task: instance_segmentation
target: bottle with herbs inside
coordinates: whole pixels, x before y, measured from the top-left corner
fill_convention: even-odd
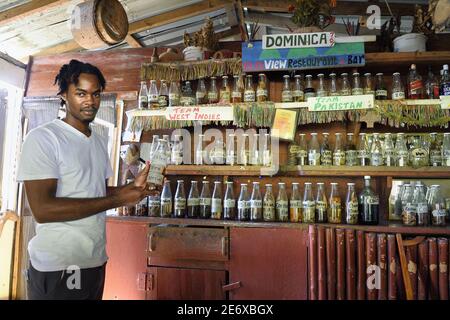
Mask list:
[[[403,86],[400,73],[397,72],[393,74],[392,94],[392,100],[398,100],[405,99],[405,93],[404,86]]]
[[[359,197],[359,201],[358,202],[360,207],[359,210],[360,216],[360,220],[361,224],[374,225],[378,224],[379,218],[379,197],[372,189],[370,185],[371,183],[371,176],[365,176],[364,178],[365,182],[365,186]]]
[[[177,187],[174,199],[174,216],[178,218],[184,218],[186,214],[186,198],[184,186],[184,181],[182,180],[178,180],[177,183]]]
[[[271,222],[275,221],[276,217],[275,210],[275,199],[273,194],[272,185],[273,184],[267,184],[265,185],[266,189],[265,194],[263,200],[263,220],[266,221]]]
[[[191,186],[187,201],[187,214],[188,218],[198,218],[200,215],[200,204],[198,186],[198,182],[196,181],[191,181]]]
[[[317,195],[315,201],[315,219],[317,223],[326,223],[327,221],[328,203],[327,198],[325,194],[325,187],[324,183],[320,182],[318,183],[317,184]]]
[[[445,132],[444,135],[442,149],[442,165],[445,166],[450,167],[450,134],[449,132]]]
[[[367,95],[371,94],[374,95],[375,93],[373,85],[372,77],[371,73],[365,73],[364,76],[364,94]]]
[[[345,151],[345,162],[346,166],[357,166],[358,164],[358,160],[356,146],[354,139],[354,134],[352,133],[347,133],[347,141]]]
[[[236,217],[236,207],[234,194],[233,189],[233,182],[227,180],[226,185],[226,191],[224,197],[224,219],[227,220],[234,220]]]
[[[263,207],[262,198],[260,190],[260,186],[259,182],[253,182],[253,188],[250,200],[250,220],[253,221],[261,221],[263,218]]]
[[[196,104],[196,100],[195,95],[192,89],[190,81],[186,81],[183,87],[182,88],[182,92],[180,100],[180,105],[183,106],[192,106]]]
[[[248,221],[250,218],[250,200],[248,194],[247,188],[247,184],[241,184],[240,190],[240,194],[238,200],[238,220],[241,221]]]
[[[257,101],[260,102],[265,102],[269,100],[268,97],[268,86],[267,79],[265,74],[259,74],[258,76],[259,78],[256,95],[257,95]]]
[[[292,96],[293,94],[293,101],[296,102],[303,102],[305,98],[304,95],[303,80],[301,75],[295,75],[294,77],[295,81]]]
[[[431,209],[431,221],[433,226],[445,226],[446,224],[447,213],[444,199],[441,194],[441,189],[439,185],[432,185],[431,189],[430,194],[429,204]]]
[[[341,133],[336,133],[335,136],[336,139],[333,154],[333,165],[337,166],[341,166],[345,165],[346,161],[345,156],[345,148],[343,140],[342,135]]]
[[[197,87],[196,96],[196,104],[199,105],[207,104],[208,103],[207,92],[206,88],[205,81],[204,79],[199,79]]]
[[[357,148],[357,155],[359,163],[359,165],[364,166],[369,166],[370,164],[370,148],[369,141],[367,138],[365,133],[360,133],[359,136],[359,140]]]
[[[433,132],[434,133],[430,133],[430,144],[429,149],[430,165],[433,166],[442,166],[442,149],[438,141],[437,133]]]
[[[173,81],[172,81],[170,85],[169,92],[169,105],[170,107],[179,106],[180,104],[180,92],[179,87],[177,82]]]
[[[139,93],[138,102],[138,109],[148,109],[148,91],[147,86],[145,81],[141,81],[141,85]]]
[[[421,184],[416,184],[413,196],[413,202],[416,208],[417,220],[417,225],[422,226],[428,226],[430,223],[430,216],[428,204],[425,195],[424,190],[424,186]]]
[[[395,151],[396,165],[400,167],[404,167],[408,166],[409,158],[409,154],[408,149],[406,144],[406,140],[404,136],[404,133],[398,133],[395,145]]]
[[[282,99],[282,102],[293,102],[293,97],[291,88],[290,77],[289,75],[284,75],[283,77],[284,81],[283,79]]]
[[[290,222],[302,222],[302,200],[300,197],[299,183],[294,182],[293,184],[292,182],[292,189],[291,196],[289,204],[290,212]]]
[[[219,93],[218,91],[216,77],[211,77],[210,80],[210,84],[207,96],[208,98],[208,104],[217,104],[219,101]]]
[[[417,209],[416,205],[413,201],[414,197],[412,192],[405,194],[402,216],[402,218],[403,224],[409,226],[415,226],[417,223]]]
[[[329,96],[338,96],[339,94],[338,88],[337,85],[337,81],[336,74],[334,73],[332,73],[328,76],[330,76],[330,83],[329,92]]]
[[[171,217],[173,208],[172,205],[172,195],[170,185],[170,181],[166,180],[163,187],[161,195],[161,207],[160,211],[161,217],[166,218]]]
[[[352,93],[352,91],[350,83],[348,77],[348,73],[343,73],[341,74],[340,89],[340,95],[345,96],[351,95]]]
[[[388,98],[388,94],[386,86],[384,82],[384,74],[382,73],[377,73],[376,76],[375,98],[377,100],[387,100]]]
[[[276,201],[276,217],[277,221],[284,222],[288,222],[289,220],[289,213],[288,198],[287,196],[285,183],[280,182],[279,184],[278,182],[278,190],[279,188],[278,195]]]
[[[150,109],[158,109],[159,107],[159,101],[157,84],[156,80],[152,80],[151,79],[150,84],[148,99],[148,104]]]
[[[347,192],[346,203],[346,215],[345,219],[347,224],[358,224],[359,209],[358,198],[356,194],[355,187],[355,183],[347,183],[348,188]]]
[[[316,212],[314,197],[313,199],[312,187],[312,183],[308,182],[307,181],[304,185],[305,189],[304,188],[304,193],[302,205],[303,221],[305,223],[315,223],[315,210]]]
[[[300,139],[299,143],[299,147],[297,155],[297,164],[302,166],[307,165],[308,165],[308,146],[306,140],[306,135],[302,133],[298,135]]]
[[[338,187],[338,183],[331,183],[331,190],[329,199],[328,214],[328,222],[331,223],[338,224],[342,223],[342,210],[341,199],[339,195]]]
[[[329,133],[324,132],[323,134],[322,132],[323,138],[320,149],[320,159],[321,165],[328,166],[332,165],[333,158],[333,154],[329,143]]]
[[[317,133],[311,133],[311,139],[308,150],[308,164],[313,166],[317,166],[320,165],[320,148],[318,140]]]
[[[424,148],[421,137],[417,136],[416,135],[413,139],[413,145],[410,151],[410,162],[412,167],[417,168],[427,166],[429,165],[429,156],[428,151]]]
[[[161,80],[159,95],[158,100],[158,104],[160,108],[164,108],[168,106],[169,104],[169,90],[167,84],[168,83],[164,80]]]
[[[200,216],[202,219],[206,219],[211,217],[211,196],[209,184],[209,181],[203,181],[202,184],[202,190],[200,196],[199,202],[200,206]]]
[[[364,91],[361,85],[360,75],[358,72],[354,72],[356,73],[353,73],[353,84],[351,92],[352,92],[352,95],[361,95],[365,92]]]
[[[239,84],[240,80],[240,76],[236,75],[234,77],[233,89],[232,91],[231,102],[234,103],[241,103],[243,100],[243,94]]]
[[[395,166],[396,164],[395,154],[395,150],[391,135],[390,133],[385,133],[385,139],[383,152],[384,164],[387,166]]]
[[[219,102],[225,104],[227,104],[231,102],[231,89],[229,85],[228,78],[228,76],[223,76],[222,79],[222,86],[220,90],[220,95]]]
[[[256,95],[255,90],[253,86],[253,76],[251,75],[247,75],[246,78],[245,85],[244,98],[244,102],[255,102],[256,100]]]
[[[148,215],[151,217],[159,217],[160,215],[161,200],[161,196],[159,192],[155,192],[148,196]]]
[[[220,181],[216,181],[214,182],[214,186],[213,193],[211,199],[211,219],[219,220],[222,219],[223,213],[222,215],[223,210],[222,201],[222,192],[221,183]]]
[[[306,83],[304,93],[305,102],[306,101],[311,97],[315,97],[316,95],[316,91],[314,88],[312,80],[312,75],[306,75]]]
[[[318,80],[317,97],[323,97],[328,96],[328,92],[325,81],[324,74],[320,73],[322,74],[318,74]]]
[[[379,138],[379,133],[374,133],[373,136],[373,140],[370,153],[370,160],[371,158],[370,165],[373,166],[382,166],[383,164],[383,153],[380,139]]]
[[[424,86],[421,75],[417,72],[415,64],[412,64],[409,71],[408,78],[408,98],[411,99],[423,99],[424,95]]]

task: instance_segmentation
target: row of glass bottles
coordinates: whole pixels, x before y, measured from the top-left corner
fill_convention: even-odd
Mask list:
[[[450,133],[444,133],[443,138],[443,143],[441,144],[437,133],[430,133],[430,141],[428,145],[424,145],[419,136],[414,137],[413,143],[408,150],[405,134],[401,133],[394,134],[388,133],[384,133],[384,140],[381,140],[382,135],[375,133],[368,135],[364,133],[359,133],[359,141],[356,145],[353,133],[348,133],[345,142],[342,133],[335,133],[335,144],[333,148],[330,145],[328,133],[323,133],[323,139],[319,145],[318,133],[311,133],[311,138],[308,144],[306,140],[306,134],[299,134],[299,143],[295,142],[289,146],[288,165],[338,165],[354,166],[358,165],[365,166],[411,166],[415,167],[430,166],[450,166]]]

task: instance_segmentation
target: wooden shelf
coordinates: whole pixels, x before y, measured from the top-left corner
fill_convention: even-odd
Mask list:
[[[366,62],[366,66],[370,66],[392,64],[399,65],[415,63],[416,64],[444,64],[450,62],[450,51],[431,51],[427,52],[388,52],[366,53],[365,56]]]
[[[166,169],[166,175],[190,175],[213,176],[262,176],[260,175],[268,176],[272,175],[268,173],[264,174],[261,173],[261,170],[269,170],[269,167],[255,166],[238,166],[216,165],[178,165],[180,166],[173,165],[169,165]]]

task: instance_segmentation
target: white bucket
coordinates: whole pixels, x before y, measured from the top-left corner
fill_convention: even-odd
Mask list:
[[[185,61],[195,61],[202,60],[204,59],[204,55],[203,48],[199,47],[189,46],[191,47],[188,47],[183,50],[184,58]]]
[[[422,52],[426,51],[426,42],[427,38],[425,35],[417,33],[409,33],[411,34],[406,34],[398,37],[393,40],[394,48],[394,52],[411,52],[422,51]]]

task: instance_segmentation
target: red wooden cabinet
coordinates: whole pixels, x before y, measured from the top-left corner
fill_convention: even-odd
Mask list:
[[[228,284],[230,300],[247,300],[260,299],[265,300],[272,299],[276,300],[289,299],[307,300],[307,231],[298,229],[276,229],[254,228],[230,228],[230,249],[229,280]]]

